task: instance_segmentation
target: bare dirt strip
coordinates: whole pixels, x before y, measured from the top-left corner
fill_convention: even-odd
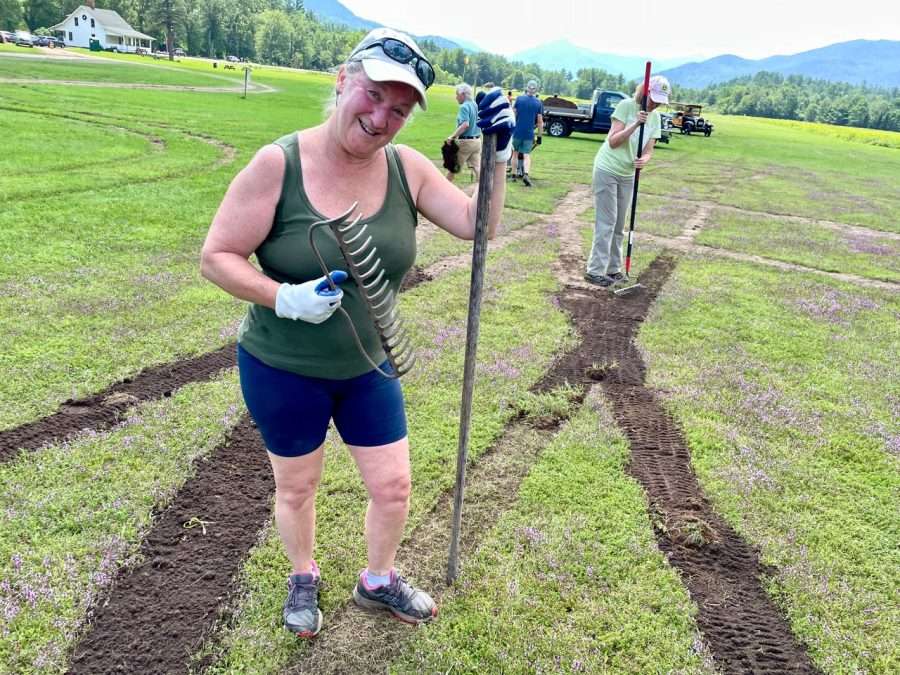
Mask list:
[[[756,554],[709,506],[691,469],[689,452],[680,431],[644,383],[644,366],[632,338],[675,263],[671,257],[660,256],[641,277],[645,292],[619,298],[580,283],[565,283],[583,269],[574,214],[582,207],[586,189],[570,194],[550,220],[559,231],[563,250],[557,270],[565,286],[559,304],[570,312],[584,342],[557,362],[540,387],[550,388],[565,381],[586,388],[599,380],[632,447],[631,471],[647,490],[660,547],[682,574],[700,610],[698,623],[719,667],[726,672],[816,672],[805,653],[759,584],[765,572]],[[74,649],[71,673],[125,672],[186,673],[192,657],[210,631],[233,589],[231,584],[245,556],[270,517],[271,481],[265,453],[257,433],[245,418],[226,443],[197,465],[196,471],[169,508],[160,514],[141,549],[146,561],[121,573],[108,597],[95,609],[91,630]],[[516,456],[523,444],[542,448],[544,443],[520,443],[523,434],[544,433],[515,421],[492,450],[471,469],[467,490],[469,509],[464,519],[469,528],[463,539],[463,564],[479,537],[514,500],[517,487],[534,458]],[[372,637],[410,634],[408,626],[358,611],[348,605],[329,620],[305,661],[294,665],[293,671],[346,672],[348,653],[367,654],[367,662],[357,672],[383,672],[396,644],[391,640]],[[445,562],[443,541],[452,496],[448,494],[402,549],[399,566],[415,570],[416,580],[440,592]],[[121,392],[144,401],[164,393]],[[113,392],[114,387],[90,399],[96,407]],[[371,642],[384,652],[384,660],[372,658]],[[233,345],[219,351],[233,363]]]
[[[94,611],[89,632],[75,648],[68,672],[73,674],[124,673],[186,673],[190,660],[234,587],[234,580],[246,555],[270,518],[274,482],[264,445],[248,418],[243,418],[224,445],[217,448],[208,460],[198,462],[195,473],[179,491],[173,503],[158,517],[140,549],[141,563],[119,574],[111,591]]]
[[[137,403],[169,396],[176,390],[189,383],[211,380],[223,369],[231,368],[236,365],[236,355],[234,343],[200,356],[145,369],[133,376],[113,385],[94,395],[79,399],[65,401],[54,414],[20,426],[0,431],[0,462],[9,460],[21,451],[35,449],[47,444],[59,442],[86,430],[95,431],[107,430],[116,424],[127,410]]]
[[[560,305],[571,314],[585,342],[567,365],[569,372],[558,374],[571,380],[584,379],[586,373],[602,382],[603,390],[612,407],[615,420],[628,439],[632,451],[629,471],[646,490],[659,546],[682,577],[699,611],[697,623],[719,669],[727,673],[817,673],[803,648],[792,635],[789,625],[760,585],[767,572],[759,563],[758,554],[716,513],[705,497],[691,466],[690,453],[682,433],[653,391],[645,387],[645,367],[633,338],[649,306],[675,262],[670,256],[659,256],[640,278],[645,291],[619,297],[603,292],[570,291],[561,295]]]
[[[665,252],[639,277],[644,289],[620,297],[601,290],[587,290],[583,282],[567,286],[559,305],[570,313],[584,341],[565,365],[557,369],[558,375],[574,382],[587,376],[601,381],[615,418],[630,443],[632,455],[629,471],[641,484],[647,493],[659,547],[680,572],[699,611],[698,625],[719,669],[728,673],[764,672],[791,673],[817,673],[803,646],[795,639],[784,617],[763,590],[761,582],[768,573],[760,563],[758,555],[714,510],[705,497],[692,468],[689,449],[681,431],[652,390],[645,386],[646,367],[633,340],[642,321],[677,260]],[[563,204],[569,217],[560,221],[561,253],[556,272],[564,282],[580,275],[586,265],[581,250],[580,226],[575,216],[586,208],[586,191],[571,192]],[[702,217],[689,223],[686,230],[702,227]]]

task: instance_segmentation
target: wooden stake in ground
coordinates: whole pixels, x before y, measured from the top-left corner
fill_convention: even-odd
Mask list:
[[[447,580],[448,585],[454,582],[458,574],[459,543],[468,446],[475,372],[475,363],[480,320],[481,301],[488,236],[488,224],[494,180],[496,149],[496,135],[485,133],[482,148],[476,219],[467,327],[467,333],[460,417],[460,425],[452,529],[448,563]]]

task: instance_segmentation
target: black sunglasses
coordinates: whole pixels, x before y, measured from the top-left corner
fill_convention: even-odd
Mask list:
[[[413,49],[403,42],[395,38],[385,38],[364,46],[351,53],[350,60],[356,55],[378,45],[386,55],[396,62],[403,64],[412,63],[417,76],[427,89],[434,83],[435,75],[433,67],[424,57],[418,55]]]

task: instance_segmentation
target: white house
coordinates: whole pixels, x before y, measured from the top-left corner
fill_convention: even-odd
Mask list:
[[[77,8],[60,23],[52,27],[51,30],[62,35],[67,45],[71,46],[89,48],[91,40],[97,40],[102,48],[133,53],[140,48],[151,52],[154,38],[135,30],[115,11],[94,8],[94,1],[86,5],[82,5]]]

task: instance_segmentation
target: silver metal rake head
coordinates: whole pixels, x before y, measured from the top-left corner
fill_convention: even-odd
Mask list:
[[[389,374],[381,369],[366,352],[351,319],[343,308],[338,309],[345,317],[353,333],[358,349],[375,369],[385,377],[397,378],[408,372],[415,362],[415,354],[404,325],[396,310],[396,296],[387,279],[371,235],[365,234],[369,224],[359,225],[361,214],[350,220],[351,215],[357,208],[359,202],[355,202],[347,211],[335,218],[316,222],[310,227],[309,234],[310,245],[331,287],[336,288],[329,275],[329,271],[314,242],[315,229],[328,226],[334,234],[351,276],[360,290],[360,295],[379,335],[381,343],[394,372]]]

